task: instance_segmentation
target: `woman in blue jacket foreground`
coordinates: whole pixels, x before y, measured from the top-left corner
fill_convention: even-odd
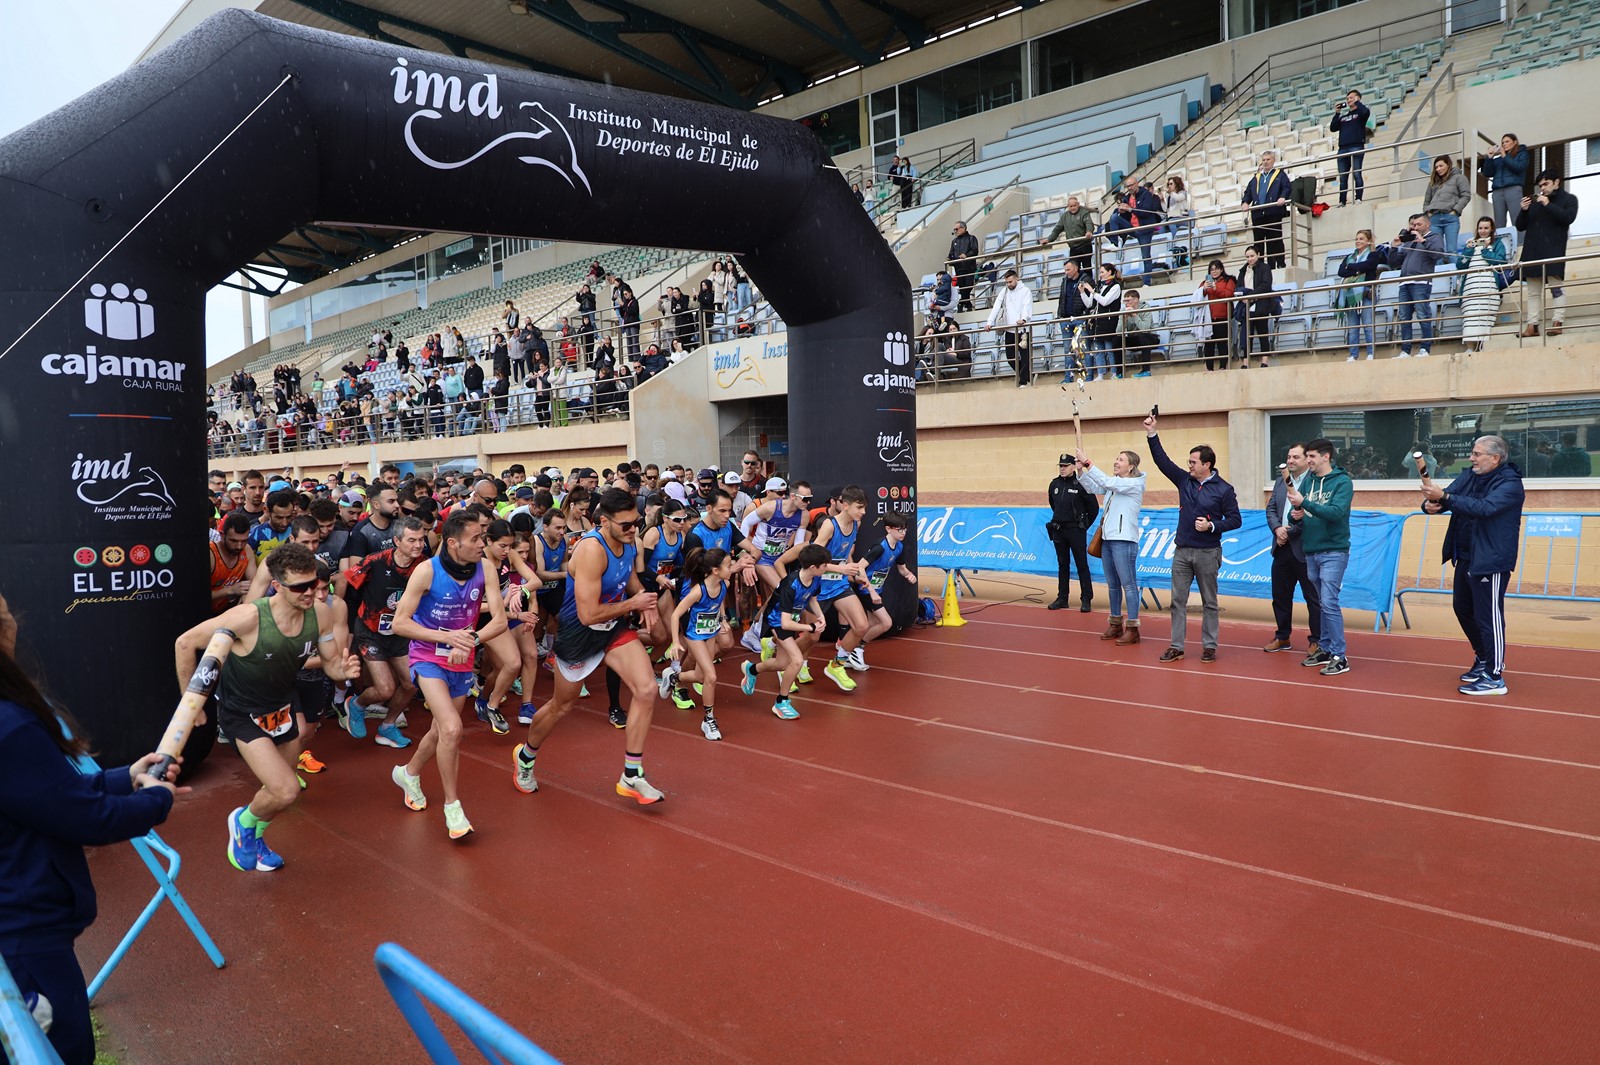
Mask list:
[[[96,898],[83,847],[112,844],[140,837],[165,820],[179,789],[147,772],[158,756],[150,753],[132,765],[84,776],[67,759],[88,752],[88,743],[69,714],[52,706],[15,660],[17,621],[0,595],[0,953],[24,995],[46,1001],[53,1016],[47,1037],[65,1065],[92,1065],[95,1051],[84,978],[74,953],[74,941],[96,918]]]

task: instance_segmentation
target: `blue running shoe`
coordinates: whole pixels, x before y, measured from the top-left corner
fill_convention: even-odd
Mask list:
[[[488,706],[485,698],[478,696],[475,701],[476,715],[481,722],[488,723]]]
[[[284,865],[284,859],[269,848],[261,834],[255,833],[255,863],[254,867],[256,871],[269,872],[278,870]]]
[[[771,709],[774,715],[784,720],[792,720],[801,716],[786,696],[777,700]]]
[[[535,710],[531,703],[523,703],[520,710],[517,721],[519,725],[530,725],[534,719]]]
[[[352,695],[345,700],[345,723],[349,733],[353,738],[363,739],[367,736],[366,717],[365,712],[356,700],[356,696]]]
[[[246,828],[242,822],[242,816],[245,810],[243,806],[232,811],[228,817],[229,839],[228,857],[231,865],[242,871],[254,870],[256,858],[256,834],[254,828]]]
[[[1486,672],[1476,680],[1458,687],[1458,692],[1471,696],[1485,696],[1504,695],[1509,692],[1503,677]]]
[[[747,660],[741,664],[743,675],[741,689],[746,696],[755,694],[757,680],[757,675],[754,663]]]
[[[1460,675],[1459,680],[1461,684],[1470,684],[1480,679],[1488,669],[1488,663],[1480,658],[1476,658],[1469,670]]]
[[[383,746],[400,749],[410,746],[412,741],[402,733],[396,725],[391,723],[384,723],[377,728],[376,743]]]

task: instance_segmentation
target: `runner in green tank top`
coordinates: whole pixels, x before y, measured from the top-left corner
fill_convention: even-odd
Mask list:
[[[281,868],[284,860],[265,845],[264,833],[273,818],[297,801],[299,788],[294,769],[300,746],[293,704],[296,673],[308,658],[319,655],[324,673],[337,682],[359,676],[359,661],[349,650],[349,637],[325,603],[316,600],[318,577],[315,558],[306,546],[291,542],[273,550],[265,561],[277,594],[232,608],[184,633],[176,642],[176,661],[180,687],[186,686],[203,650],[219,628],[229,630],[235,637],[231,653],[223,664],[218,686],[217,714],[218,724],[262,785],[248,804],[229,815],[229,860],[238,869],[268,872]]]

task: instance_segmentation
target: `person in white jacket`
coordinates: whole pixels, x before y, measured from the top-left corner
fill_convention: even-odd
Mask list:
[[[1117,453],[1110,476],[1096,468],[1080,450],[1077,454],[1079,483],[1087,490],[1105,496],[1100,527],[1102,567],[1110,601],[1110,620],[1101,640],[1114,640],[1118,646],[1140,642],[1138,614],[1141,594],[1137,576],[1137,560],[1140,531],[1140,514],[1145,487],[1145,474],[1139,470],[1140,456],[1131,450]]]
[[[985,325],[986,329],[1002,333],[1004,348],[1004,357],[1008,369],[1015,368],[1017,388],[1031,386],[1031,347],[1029,327],[1033,297],[1028,287],[1021,283],[1016,270],[1007,270],[1004,276],[1004,287],[997,291],[994,303]]]

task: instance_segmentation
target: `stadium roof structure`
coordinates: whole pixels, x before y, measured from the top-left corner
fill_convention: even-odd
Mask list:
[[[750,109],[771,98],[798,92],[819,81],[916,49],[975,22],[1040,4],[1043,0],[531,0],[190,0],[152,45],[154,49],[220,6],[236,6],[302,25],[551,74]],[[286,282],[304,283],[419,235],[413,232],[307,225],[289,234],[244,269],[245,290],[270,295],[283,291]]]

